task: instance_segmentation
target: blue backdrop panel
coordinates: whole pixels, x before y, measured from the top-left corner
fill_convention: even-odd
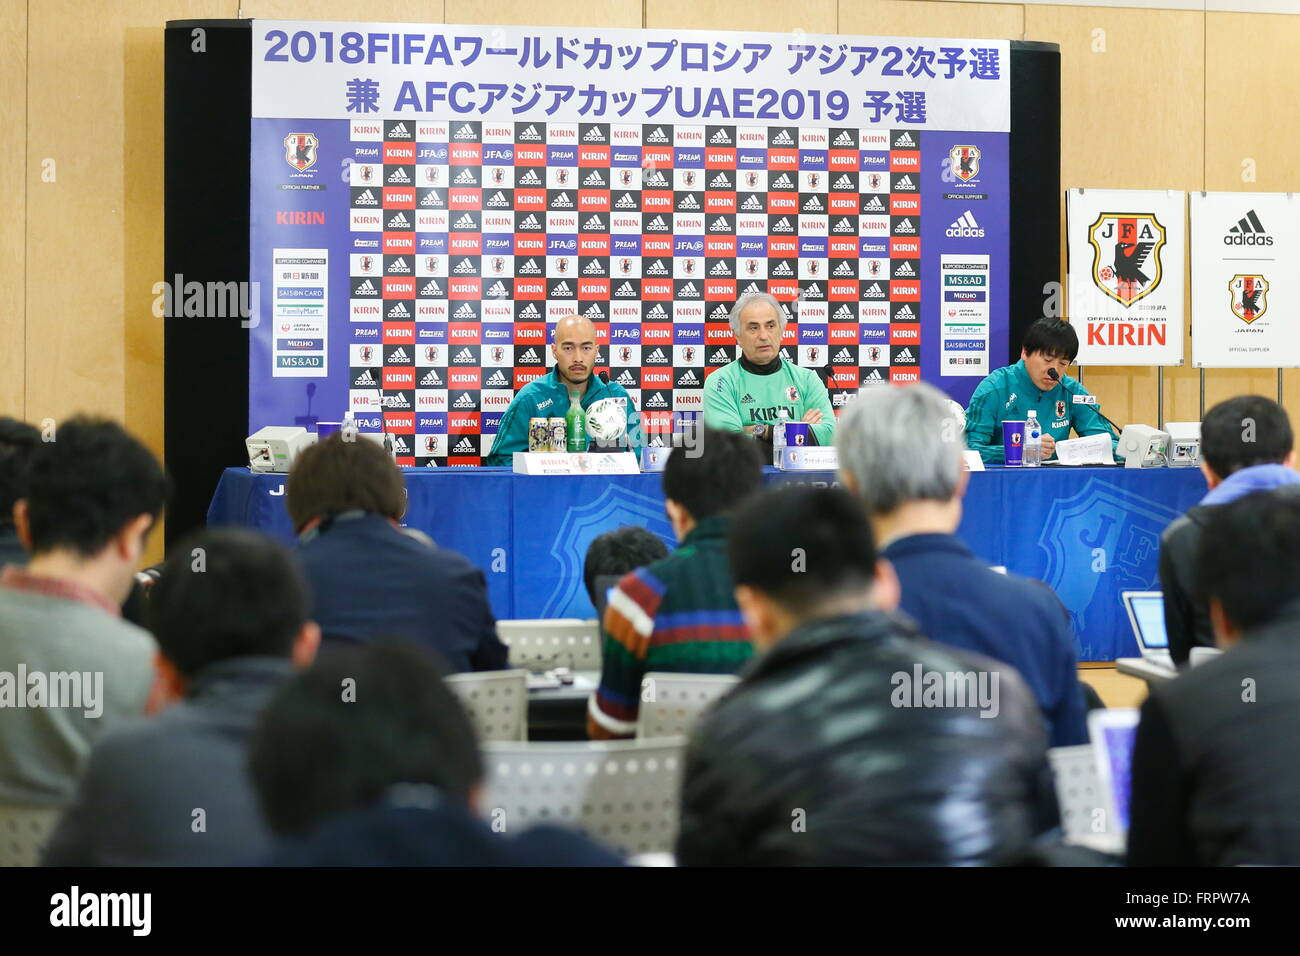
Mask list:
[[[1111,660],[1137,652],[1119,596],[1122,591],[1158,588],[1159,535],[1167,524],[1205,495],[1205,482],[1196,469],[1044,468],[1035,471],[998,468],[971,474],[959,534],[974,551],[991,564],[1047,582],[1070,611],[1083,660]],[[659,474],[561,479],[517,476],[506,469],[406,469],[410,505],[406,523],[431,535],[440,545],[460,552],[484,570],[494,612],[498,618],[590,617],[594,614],[582,582],[583,557],[592,538],[626,523],[643,526],[673,545],[673,538],[663,507]],[[207,515],[211,525],[236,524],[257,527],[290,544],[294,536],[283,503],[284,476],[251,474],[243,468],[226,470]],[[829,472],[787,476],[767,469],[768,482],[828,484],[835,479]]]

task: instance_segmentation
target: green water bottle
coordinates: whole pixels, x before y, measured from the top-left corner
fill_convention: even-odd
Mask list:
[[[566,452],[586,452],[588,445],[588,437],[586,431],[586,417],[582,407],[579,395],[575,392],[570,394],[570,406],[565,417],[566,427]]]

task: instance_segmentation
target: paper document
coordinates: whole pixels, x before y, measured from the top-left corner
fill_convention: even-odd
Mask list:
[[[1062,465],[1114,464],[1112,449],[1112,437],[1106,433],[1059,441],[1055,445],[1057,459]]]

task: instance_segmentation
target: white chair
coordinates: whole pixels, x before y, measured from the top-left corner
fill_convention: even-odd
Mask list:
[[[1097,767],[1094,749],[1091,744],[1050,748],[1048,755],[1053,774],[1065,843],[1083,845],[1109,852],[1120,852],[1123,848],[1124,838],[1110,818]],[[1097,829],[1096,823],[1104,824],[1103,828]]]
[[[728,692],[740,681],[735,675],[650,672],[643,677],[636,736],[642,738],[688,735],[701,714],[716,700]]]
[[[486,743],[483,747],[487,778],[484,807],[491,825],[510,834],[541,823],[580,828],[593,838],[627,855],[672,852],[678,827],[684,737],[602,742]]]
[[[557,667],[566,667],[576,671],[599,671],[601,667],[601,638],[596,620],[564,619],[546,620],[502,620],[497,622],[498,635],[507,646],[510,666],[537,672]]]
[[[528,671],[521,669],[467,673],[448,676],[446,682],[463,704],[481,741],[527,741],[528,688],[527,683]]]
[[[0,867],[17,866],[34,866],[38,864],[45,845],[64,808],[15,805],[0,805]]]

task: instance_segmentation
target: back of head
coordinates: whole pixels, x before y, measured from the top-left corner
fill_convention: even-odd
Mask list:
[[[405,485],[399,468],[377,443],[353,433],[336,432],[325,440],[307,448],[297,458],[290,472],[286,487],[286,505],[295,529],[300,531],[312,519],[322,519],[357,510],[400,520],[406,509]]]
[[[742,433],[721,431],[703,428],[693,449],[684,446],[674,448],[666,463],[663,475],[663,490],[666,498],[681,504],[697,522],[731,510],[744,498],[761,487],[763,459],[754,440]]]
[[[1031,324],[1022,342],[1022,350],[1028,354],[1041,353],[1048,356],[1065,358],[1072,362],[1076,358],[1079,346],[1077,333],[1070,323],[1056,318],[1042,317]]]
[[[107,420],[77,416],[58,426],[51,441],[42,441],[33,449],[28,479],[28,517],[33,555],[64,548],[88,558],[98,554],[127,524],[141,515],[160,516],[167,492],[167,480],[154,454],[118,424]]]
[[[815,614],[819,606],[847,595],[861,594],[872,586],[877,557],[871,528],[859,504],[842,489],[795,486],[769,489],[749,499],[733,516],[729,537],[729,556],[734,583],[762,593],[799,619]]]
[[[596,604],[595,581],[600,576],[621,576],[666,556],[669,550],[662,540],[644,528],[632,526],[624,526],[597,536],[588,547],[584,563],[584,581],[589,597]]]
[[[927,383],[907,386],[864,389],[843,412],[836,432],[841,470],[851,478],[856,492],[870,515],[886,514],[915,500],[950,501],[957,492],[965,443],[963,429],[948,397]]]
[[[13,505],[19,500],[27,497],[31,459],[36,447],[40,444],[40,433],[35,427],[12,418],[0,417],[0,532],[11,530],[13,526]]]
[[[190,678],[209,665],[232,658],[258,656],[289,658],[300,630],[307,619],[307,591],[293,557],[281,544],[258,532],[241,529],[221,529],[198,532],[179,545],[150,592],[149,622],[161,651],[183,677]]]
[[[1217,597],[1229,622],[1244,631],[1264,626],[1274,619],[1285,606],[1300,599],[1300,496],[1292,486],[1271,491],[1260,491],[1211,509],[1197,548],[1194,577],[1197,593],[1208,603]]]
[[[1201,426],[1201,458],[1219,478],[1226,478],[1238,470],[1258,464],[1281,463],[1293,449],[1293,434],[1287,413],[1277,402],[1262,396],[1244,395],[1229,399],[1216,405],[1207,412]]]
[[[260,719],[251,750],[251,771],[270,828],[278,835],[306,834],[328,817],[376,804],[396,784],[432,785],[451,804],[463,807],[484,775],[474,732],[464,711],[429,656],[407,645],[379,643],[357,650],[330,652],[279,690]]]

